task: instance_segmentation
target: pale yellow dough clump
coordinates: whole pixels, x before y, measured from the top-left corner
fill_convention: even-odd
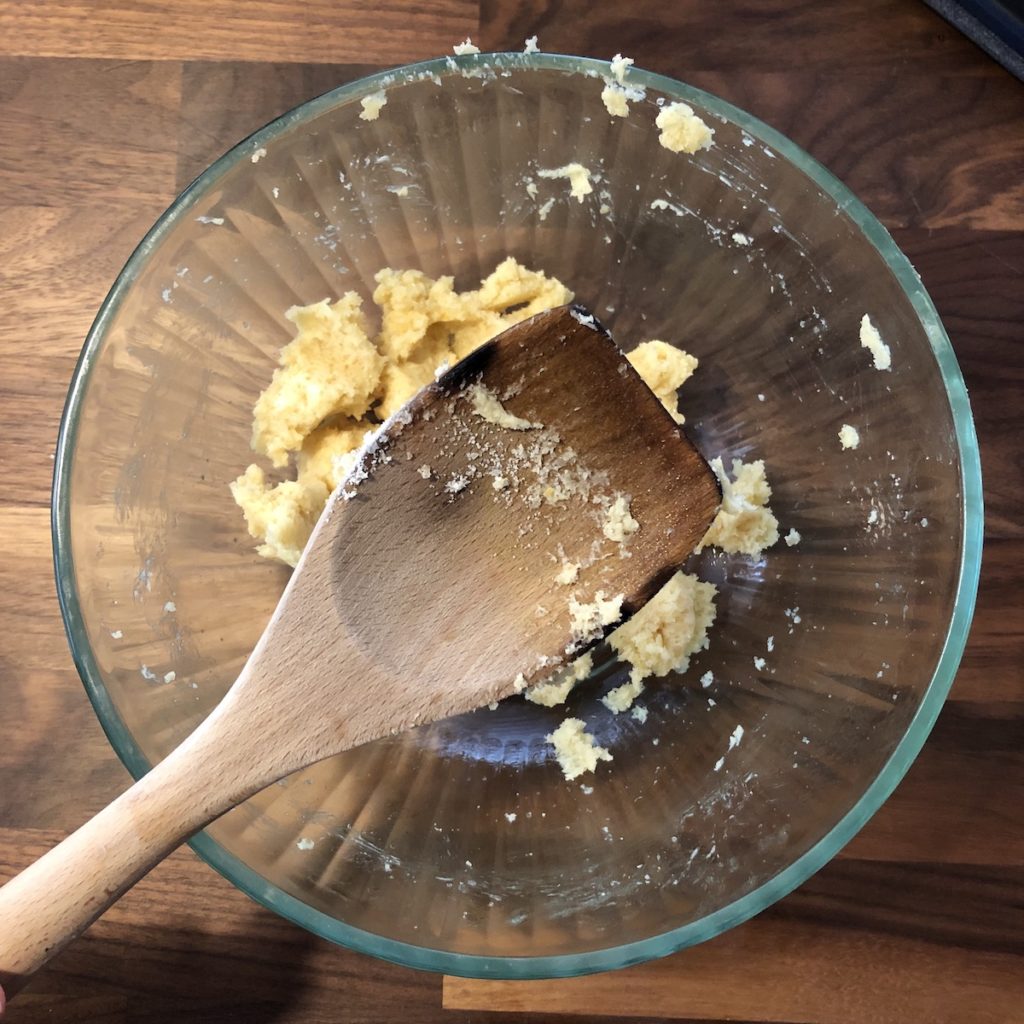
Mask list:
[[[542,169],[537,172],[539,177],[546,178],[566,178],[570,186],[570,197],[576,198],[578,202],[582,202],[585,196],[593,192],[593,187],[590,182],[591,173],[588,168],[576,161],[560,168],[552,169]]]
[[[607,639],[619,658],[630,667],[629,681],[610,691],[603,699],[603,704],[616,714],[628,710],[642,691],[644,680],[652,676],[662,676],[671,672],[686,673],[692,654],[708,647],[708,635],[715,618],[716,587],[682,571],[676,573],[660,591],[626,623],[613,632]],[[551,708],[564,703],[576,683],[589,675],[593,668],[592,653],[588,653],[547,681],[536,685],[526,692],[527,699]]]
[[[308,488],[319,482],[325,486],[328,492],[333,491],[345,476],[354,461],[356,452],[369,434],[364,425],[350,426],[323,426],[316,429],[305,439],[296,459],[297,479],[301,485]]]
[[[544,706],[552,707],[565,703],[568,695],[576,683],[586,678],[593,669],[593,655],[589,652],[576,660],[549,680],[534,685],[526,690],[524,695],[528,701]]]
[[[621,618],[622,594],[607,597],[604,591],[599,590],[592,601],[582,601],[574,594],[569,598],[570,629],[575,642],[581,645],[601,637],[605,627],[613,624]]]
[[[619,53],[613,56],[610,68],[612,75],[621,86],[625,83],[625,78],[629,68],[635,64],[634,60]]]
[[[295,566],[329,495],[345,476],[357,450],[366,436],[365,427],[325,427],[314,430],[305,440],[296,458],[297,479],[268,487],[263,469],[253,464],[231,486],[232,495],[244,512],[250,534],[262,540],[258,552],[265,557],[273,558]]]
[[[683,102],[674,102],[663,107],[656,118],[656,126],[660,129],[659,141],[662,146],[673,152],[692,154],[711,146],[714,133],[689,105]]]
[[[872,356],[874,367],[878,370],[891,370],[891,352],[889,346],[885,343],[877,329],[870,319],[869,314],[864,314],[860,324],[859,336],[862,347],[867,348]]]
[[[263,557],[273,558],[294,566],[297,562],[330,492],[321,484],[305,486],[296,481],[287,481],[271,488],[267,486],[264,472],[258,465],[250,465],[243,475],[231,484],[233,498],[243,508],[250,534],[262,540],[258,550]]]
[[[384,363],[368,333],[359,297],[351,292],[332,305],[326,300],[307,307],[294,307],[285,314],[298,330],[297,338],[282,350],[271,384],[260,396],[255,406],[252,445],[254,450],[268,458],[275,467],[287,466],[289,454],[298,451],[306,437],[330,416],[360,417],[364,415],[378,386]]]
[[[566,586],[573,584],[578,578],[581,564],[567,560],[563,560],[559,570],[555,576],[555,582],[561,585]]]
[[[716,458],[709,463],[719,479],[723,495],[721,507],[715,519],[696,550],[700,551],[706,546],[716,546],[729,553],[760,556],[765,549],[775,544],[779,540],[778,521],[767,504],[772,494],[766,475],[762,459],[748,464],[736,458],[732,463],[732,480],[726,472],[721,458]]]
[[[692,375],[698,366],[698,360],[690,354],[660,340],[651,340],[641,344],[626,355],[628,360],[670,413],[678,424],[685,423],[685,418],[679,410],[677,391]]]
[[[376,92],[365,97],[361,101],[361,105],[362,109],[359,115],[360,119],[368,121],[373,121],[378,119],[381,109],[386,105],[387,101],[386,93],[382,90]]]
[[[716,586],[680,571],[631,619],[610,634],[608,641],[622,662],[630,666],[630,680],[607,693],[602,702],[615,714],[628,710],[643,689],[644,679],[673,672],[686,673],[693,654],[708,647],[708,634],[715,617]],[[779,539],[778,522],[768,505],[771,493],[762,461],[747,463],[733,459],[731,480],[720,458],[711,463],[722,485],[724,503],[697,551],[712,544],[730,553],[758,557]],[[564,702],[574,684],[570,671],[557,677],[560,688],[547,691],[548,705]],[[799,534],[791,530],[790,546],[799,540]],[[650,386],[657,380],[640,372]]]
[[[597,744],[593,736],[586,732],[584,721],[576,718],[567,718],[545,739],[554,746],[556,758],[566,779],[570,781],[585,773],[594,771],[600,761],[609,761],[613,759],[609,751]]]
[[[616,117],[627,117],[629,113],[629,101],[642,99],[644,95],[643,90],[627,87],[625,83],[626,75],[629,68],[634,63],[633,59],[616,54],[611,63],[611,78],[605,80],[605,86],[601,94],[601,99],[609,115]]]
[[[616,117],[627,117],[629,113],[628,94],[624,88],[609,81],[601,92],[601,98],[609,115]]]
[[[840,443],[842,450],[849,450],[858,448],[860,441],[859,431],[851,425],[844,423],[838,433]]]
[[[520,431],[540,429],[543,425],[512,414],[504,407],[496,395],[483,385],[478,383],[471,386],[467,389],[475,414],[479,416],[486,421],[506,429]]]
[[[294,459],[296,479],[271,486],[260,467],[253,465],[232,485],[233,496],[244,512],[250,534],[260,542],[259,553],[295,565],[329,494],[346,474],[363,439],[426,385],[445,364],[451,365],[506,328],[544,310],[571,302],[574,295],[561,282],[525,268],[509,257],[473,291],[457,292],[450,276],[434,280],[418,271],[381,270],[372,299],[380,311],[381,330],[374,336],[356,294],[289,310],[286,315],[296,327],[296,338],[282,349],[273,379],[255,404],[252,448],[280,469]]]
[[[603,535],[609,540],[622,544],[639,529],[639,522],[632,516],[629,498],[621,493],[616,495],[613,501],[605,511],[602,526]]]
[[[677,572],[661,590],[627,622],[610,635],[609,642],[620,658],[631,666],[629,681],[609,692],[603,700],[606,706],[616,714],[628,709],[641,691],[643,680],[652,676],[662,676],[672,672],[684,673],[694,652],[708,647],[708,631],[715,618],[714,598],[718,592],[713,584],[700,581],[696,576]]]

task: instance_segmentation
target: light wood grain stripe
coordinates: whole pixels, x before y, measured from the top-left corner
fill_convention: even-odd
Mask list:
[[[50,522],[50,511],[48,507],[0,506],[0,558],[7,567],[19,564],[22,569],[28,563],[42,559],[48,561],[51,555]]]
[[[245,4],[229,0],[177,0],[172,4],[141,0],[0,0],[0,54],[15,56],[100,57],[149,60],[205,59],[321,63],[364,60],[369,52],[381,64],[415,60],[450,52],[451,45],[479,28],[479,10],[477,0],[431,0],[410,17],[409,5],[401,0],[383,0],[373,4],[352,0],[308,0],[300,5],[282,0],[251,0]]]
[[[675,1019],[751,1020],[797,1024],[848,1024],[852,1020],[886,1024],[923,1024],[938,1021],[979,1024],[1016,1020],[1024,1000],[1024,982],[1019,957],[1007,952],[945,947],[924,939],[810,922],[758,919],[720,938],[670,957],[623,971],[575,979],[540,982],[488,982],[445,977],[443,995],[445,1009],[593,1016],[622,1015]],[[969,985],[950,985],[950,978],[969,979]]]

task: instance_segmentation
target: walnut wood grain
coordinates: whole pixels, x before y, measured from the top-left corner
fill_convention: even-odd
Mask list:
[[[1024,163],[1024,137],[1005,128],[1024,119],[1024,94],[1019,83],[1004,72],[992,75],[990,67],[941,69],[924,76],[919,67],[896,62],[881,73],[864,74],[860,67],[839,76],[819,72],[694,71],[686,80],[750,111],[800,145],[855,191],[889,229],[965,227],[1003,231],[1024,229],[1024,181],[1018,170]]]
[[[965,55],[971,55],[974,66],[986,66],[1001,74],[1006,73],[925,5],[894,0],[860,0],[856,3],[823,4],[814,0],[800,0],[782,5],[770,0],[734,0],[727,5],[690,2],[662,4],[647,0],[631,7],[627,15],[614,5],[595,5],[586,0],[481,0],[480,44],[484,49],[521,48],[521,40],[538,33],[541,47],[552,52],[583,53],[610,59],[617,51],[635,57],[642,66],[689,81],[697,73],[713,69],[742,74],[746,70],[796,72],[809,68],[821,70],[831,79],[854,70],[878,71],[913,63],[924,75],[966,69]]]
[[[11,55],[115,58],[131,60],[204,59],[244,59],[252,61],[299,60],[309,63],[360,60],[369,50],[382,62],[412,61],[436,55],[478,28],[478,6],[475,0],[435,0],[418,8],[415,20],[404,0],[382,0],[371,5],[353,0],[305,0],[300,4],[255,0],[241,5],[230,0],[175,0],[174,4],[149,0],[85,0],[0,0],[0,52]]]
[[[0,261],[3,297],[0,331],[0,468],[0,505],[47,507],[57,432],[68,385],[87,330],[109,286],[136,244],[162,210],[164,201],[76,201],[67,196],[63,205],[3,205],[5,196],[0,191]]]
[[[583,978],[526,983],[444,979],[444,1006],[465,1009],[502,1008],[548,1015],[571,1011],[596,1017],[615,1016],[628,1006],[630,1014],[678,1020],[717,1018],[810,1024],[846,1024],[853,1019],[885,1024],[946,1020],[966,1024],[1013,1021],[1024,999],[1024,975],[1019,969],[1022,946],[1017,905],[1023,873],[925,869],[862,863],[853,868],[838,861],[780,905],[739,929],[676,955],[619,972]],[[950,974],[971,980],[961,996],[950,992]],[[980,909],[988,917],[982,929],[973,924]],[[972,924],[966,924],[961,913],[971,909]],[[973,998],[981,990],[985,1000]]]
[[[706,1021],[725,1021],[743,998],[755,1021],[792,1019],[807,996],[792,983],[815,978],[822,961],[809,937],[836,954],[882,935],[893,955],[863,989],[840,987],[844,1024],[875,1021],[871,987],[883,983],[909,1024],[966,1020],[988,1001],[998,1022],[1019,1019],[1020,991],[975,966],[990,954],[971,946],[1023,905],[1019,753],[1024,747],[1024,547],[1020,385],[1024,346],[1024,248],[1019,171],[1024,88],[922,4],[908,0],[865,0],[856,4],[739,0],[718,4],[640,0],[627,7],[548,0],[484,0],[480,36],[457,17],[436,28],[424,6],[398,0],[411,32],[425,35],[421,55],[433,55],[469,31],[483,47],[517,48],[535,32],[548,50],[633,55],[639,64],[713,90],[786,132],[834,171],[881,216],[917,267],[946,324],[970,390],[982,448],[988,533],[977,614],[959,676],[932,737],[895,794],[834,863],[760,919],[707,946],[708,975],[692,979],[685,952],[660,964],[657,1014],[622,974],[579,982],[583,998],[548,1000],[543,985],[474,990],[475,1009],[441,1009],[440,979],[337,950],[256,907],[187,851],[175,854],[24,992],[9,1014],[11,1024],[130,1024],[366,1021],[464,1024],[593,1021],[585,993],[597,984],[606,1021],[670,1020],[695,990]],[[0,630],[0,880],[11,876],[116,793],[128,780],[96,722],[68,654],[50,576],[47,511],[52,451],[66,383],[88,324],[121,263],[166,202],[214,156],[285,109],[370,68],[401,60],[383,37],[354,47],[338,31],[322,33],[315,56],[294,53],[296,2],[281,0],[282,37],[220,36],[224,59],[204,60],[197,34],[165,26],[191,2],[152,3],[160,29],[137,41],[157,64],[71,57],[84,47],[112,45],[82,23],[72,32],[48,32],[46,59],[0,58]],[[0,53],[40,52],[40,34],[17,36],[7,20]],[[966,884],[967,897],[951,903],[955,929],[931,912]],[[45,4],[7,0],[0,10],[38,17]],[[746,967],[764,958],[773,967],[753,977]],[[346,5],[333,5],[344,27],[352,15]],[[774,955],[780,941],[791,954],[783,964]],[[1004,991],[1019,1000],[1007,1012]]]
[[[65,61],[0,57],[0,170],[4,184],[0,199],[3,205],[74,206],[87,201],[113,206],[138,200],[165,201],[174,193],[175,154],[167,142],[173,138],[180,101],[181,68],[177,63],[145,63],[106,61]],[[0,22],[0,38],[9,38]]]
[[[925,281],[955,349],[971,399],[973,415],[981,446],[985,493],[986,539],[1024,538],[1024,519],[1019,512],[1024,491],[1024,464],[1020,457],[1021,403],[1007,398],[1014,390],[1020,395],[1024,386],[1024,232],[933,229],[897,229],[893,235]]]
[[[307,1022],[354,1020],[394,1024],[396,999],[405,1004],[402,1020],[423,1024],[449,1019],[440,1010],[440,978],[375,961],[325,943],[254,904],[187,851],[179,851],[142,882],[14,1001],[5,1024],[31,1024],[42,1020],[81,1024],[171,1024],[175,1022],[250,1024],[286,1019]],[[27,866],[61,838],[60,831],[0,828],[0,875],[6,877]]]
[[[177,154],[176,187],[180,191],[225,151],[273,118],[319,95],[382,69],[380,64],[318,64],[275,62],[260,65],[255,75],[252,63],[240,60],[205,62],[189,60],[182,65],[182,101],[176,148]],[[232,96],[232,103],[224,103],[224,96]]]

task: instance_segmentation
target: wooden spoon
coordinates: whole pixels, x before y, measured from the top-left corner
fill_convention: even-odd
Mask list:
[[[388,421],[330,500],[269,624],[235,683],[211,715],[182,745],[89,822],[0,889],[0,983],[9,994],[189,836],[270,783],[315,762],[370,740],[479,707],[509,695],[597,641],[610,626],[599,619],[581,625],[581,610],[601,591],[606,600],[622,595],[623,618],[638,609],[694,549],[715,514],[721,496],[713,473],[595,320],[579,307],[562,307],[524,321],[473,353]],[[622,528],[622,496],[639,528],[621,543],[604,535]],[[578,563],[578,578],[570,585],[555,583],[556,574]],[[578,600],[575,627],[569,608],[570,594]]]

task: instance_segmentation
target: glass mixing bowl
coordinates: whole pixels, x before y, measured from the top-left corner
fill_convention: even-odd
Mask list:
[[[558,55],[505,55],[438,60],[348,84],[287,114],[222,157],[171,205],[128,262],[95,320],[72,383],[57,453],[54,517],[57,580],[70,643],[91,699],[116,751],[137,777],[186,737],[229,687],[271,613],[288,571],[257,556],[227,485],[248,463],[252,408],[291,332],[284,310],[353,289],[368,299],[379,267],[418,268],[471,288],[507,254],[560,277],[603,318],[623,347],[659,337],[698,355],[701,367],[682,392],[688,431],[707,456],[765,458],[783,535],[794,527],[803,539],[754,559],[705,550],[689,567],[721,589],[710,648],[695,657],[687,676],[649,682],[646,723],[605,712],[598,700],[625,672],[600,652],[595,677],[555,711],[518,700],[358,748],[279,783],[219,820],[192,843],[198,854],[256,900],[327,939],[405,964],[471,976],[534,978],[617,968],[707,939],[762,910],[823,866],[881,805],[920,748],[948,691],[966,639],[978,577],[982,520],[979,457],[966,394],[951,347],[917,275],[878,222],[841,184],[784,137],[728,103],[664,77],[632,70],[630,85],[647,91],[626,119],[609,117],[599,98],[608,64]],[[584,718],[615,761],[572,783],[564,782],[544,737],[568,712]],[[686,100],[715,130],[713,147],[692,157],[663,149],[652,121],[664,100]],[[583,203],[569,197],[566,182],[535,175],[577,160],[592,170],[596,190]],[[867,312],[892,348],[892,371],[877,372],[857,333]],[[360,98],[384,88],[388,100],[378,120],[362,120]],[[860,430],[860,448],[843,451],[836,434],[844,422]]]

